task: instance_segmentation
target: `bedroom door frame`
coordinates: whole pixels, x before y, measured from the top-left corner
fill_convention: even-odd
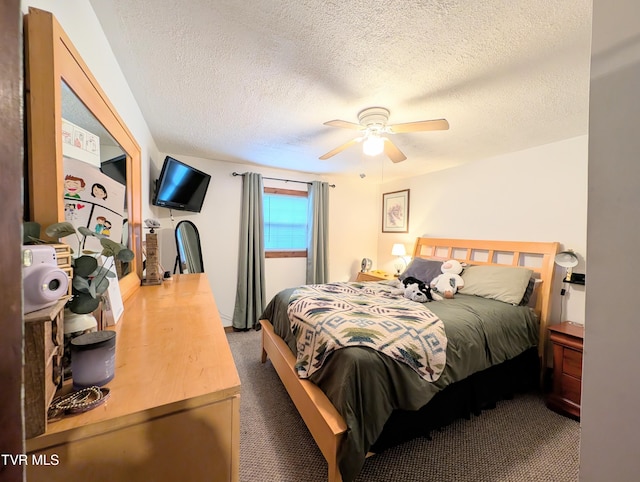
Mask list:
[[[3,127],[0,131],[0,190],[3,194],[3,214],[0,218],[0,242],[3,247],[3,255],[0,262],[0,292],[4,294],[0,299],[0,329],[2,333],[0,340],[0,371],[3,383],[0,393],[0,426],[4,427],[0,441],[0,453],[17,455],[24,454],[24,446],[21,389],[23,383],[22,372],[23,359],[22,354],[23,339],[22,302],[16,302],[22,298],[22,277],[21,258],[23,205],[22,199],[24,128],[23,124],[22,23],[20,0],[1,0],[0,5],[0,28],[3,40],[3,47],[0,51],[0,110],[3,120]],[[0,482],[23,480],[25,466],[8,464],[0,472]]]

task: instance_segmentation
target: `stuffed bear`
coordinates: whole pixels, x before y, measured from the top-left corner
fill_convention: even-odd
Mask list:
[[[418,279],[413,277],[407,277],[401,282],[405,285],[404,296],[407,298],[414,301],[423,303],[424,302],[432,301],[433,299],[430,287]]]
[[[430,284],[431,289],[437,293],[438,293],[436,299],[442,299],[442,297],[450,299],[454,297],[454,295],[458,289],[464,286],[464,281],[460,274],[463,270],[461,263],[456,260],[448,260],[442,264],[441,270],[442,274],[433,279]]]

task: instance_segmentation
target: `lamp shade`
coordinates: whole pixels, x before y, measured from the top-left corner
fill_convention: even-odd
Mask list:
[[[576,254],[572,251],[562,251],[557,254],[554,259],[555,263],[560,266],[566,268],[570,268],[575,267],[578,263],[578,259]]]
[[[573,277],[572,270],[573,267],[577,266],[579,261],[577,255],[573,251],[569,250],[560,252],[555,256],[554,260],[557,265],[566,269],[566,273],[564,281],[568,282],[572,282]]]
[[[406,252],[405,245],[400,243],[397,243],[393,245],[391,254],[395,256],[405,256]]]

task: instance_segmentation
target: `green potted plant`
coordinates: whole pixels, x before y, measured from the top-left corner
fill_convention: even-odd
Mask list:
[[[72,297],[67,304],[67,308],[73,313],[82,314],[92,313],[99,307],[101,295],[109,288],[109,279],[117,276],[111,270],[116,260],[123,262],[128,262],[134,259],[134,253],[125,246],[97,233],[93,232],[85,227],[79,227],[77,231],[70,222],[58,222],[47,227],[45,233],[50,237],[60,241],[61,238],[73,235],[78,239],[78,250],[75,252],[76,256],[72,257],[73,274],[72,285]],[[103,252],[81,251],[82,241],[88,236],[99,238]],[[101,266],[99,265],[97,255],[101,255],[109,259]]]

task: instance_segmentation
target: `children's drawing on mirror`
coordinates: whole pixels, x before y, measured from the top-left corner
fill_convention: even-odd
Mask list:
[[[79,219],[79,211],[86,208],[86,205],[78,202],[65,202],[65,208],[64,206],[65,214],[65,221],[71,222]]]
[[[106,200],[108,196],[106,188],[101,184],[99,183],[95,183],[92,185],[91,192],[91,196],[95,198],[97,198],[101,200]]]
[[[64,198],[81,199],[80,193],[85,190],[86,182],[82,178],[69,174],[65,176],[64,183]]]

